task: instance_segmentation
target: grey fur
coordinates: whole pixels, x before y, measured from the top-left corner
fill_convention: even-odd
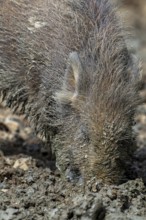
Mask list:
[[[124,33],[119,22],[114,8],[108,0],[26,0],[2,0],[0,10],[0,89],[1,95],[7,106],[12,108],[19,113],[25,114],[28,118],[33,128],[39,133],[52,143],[52,147],[56,155],[56,159],[58,166],[62,173],[66,175],[71,179],[87,180],[95,176],[102,179],[105,183],[118,183],[125,178],[126,161],[130,158],[131,154],[134,150],[132,139],[132,125],[134,118],[135,110],[140,101],[138,93],[138,85],[140,77],[140,71],[138,67],[138,62],[133,59],[127,48]]]

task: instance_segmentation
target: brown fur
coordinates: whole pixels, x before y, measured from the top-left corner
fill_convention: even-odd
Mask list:
[[[116,15],[114,7],[110,5],[108,0],[37,0],[2,0],[0,11],[1,18],[0,37],[0,90],[6,105],[16,110],[21,113],[25,113],[36,131],[52,141],[52,147],[55,152],[58,166],[61,171],[71,179],[87,180],[94,176],[102,179],[107,183],[117,183],[124,179],[125,165],[130,156],[133,151],[132,134],[132,125],[136,107],[139,103],[138,88],[140,73],[136,62],[129,53],[125,41],[124,35]]]

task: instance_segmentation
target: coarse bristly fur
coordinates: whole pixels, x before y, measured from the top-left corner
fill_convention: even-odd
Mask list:
[[[95,177],[101,179],[106,183],[121,183],[125,178],[126,165],[130,158],[135,148],[133,143],[132,128],[136,107],[140,102],[138,91],[138,87],[140,80],[140,70],[138,67],[138,62],[129,52],[126,45],[124,33],[119,22],[114,8],[108,0],[26,0],[2,0],[0,10],[0,90],[2,98],[6,105],[18,112],[26,115],[37,132],[53,143],[52,147],[56,155],[56,162],[61,172],[71,180],[79,180],[80,183]]]

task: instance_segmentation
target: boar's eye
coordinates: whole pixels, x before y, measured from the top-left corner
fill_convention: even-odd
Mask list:
[[[124,140],[120,140],[117,142],[118,146],[122,147],[126,147],[130,145],[132,142],[132,140],[130,139],[122,139]]]

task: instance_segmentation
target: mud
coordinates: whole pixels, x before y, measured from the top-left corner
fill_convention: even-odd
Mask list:
[[[134,180],[130,180],[123,184],[118,186],[113,185],[107,186],[94,179],[89,182],[87,186],[74,185],[61,178],[59,172],[55,167],[55,161],[51,159],[51,152],[46,148],[44,143],[37,137],[36,137],[23,117],[19,117],[13,114],[7,109],[0,107],[0,220],[23,220],[68,220],[70,219],[75,220],[79,219],[84,220],[135,220],[142,220],[146,219],[146,105],[145,103],[137,109],[138,113],[136,120],[137,124],[134,128],[137,134],[137,141],[138,149],[134,156],[133,165],[133,172],[137,173],[138,177]],[[127,22],[135,28],[135,37],[131,43],[134,47],[134,50],[138,52],[142,60],[144,69],[143,74],[143,88],[140,95],[146,100],[146,68],[145,64],[146,58],[146,44],[144,36],[146,35],[145,13],[146,5],[145,1],[138,1],[138,7],[134,0],[125,1],[125,6],[121,5],[122,14],[127,9]]]

